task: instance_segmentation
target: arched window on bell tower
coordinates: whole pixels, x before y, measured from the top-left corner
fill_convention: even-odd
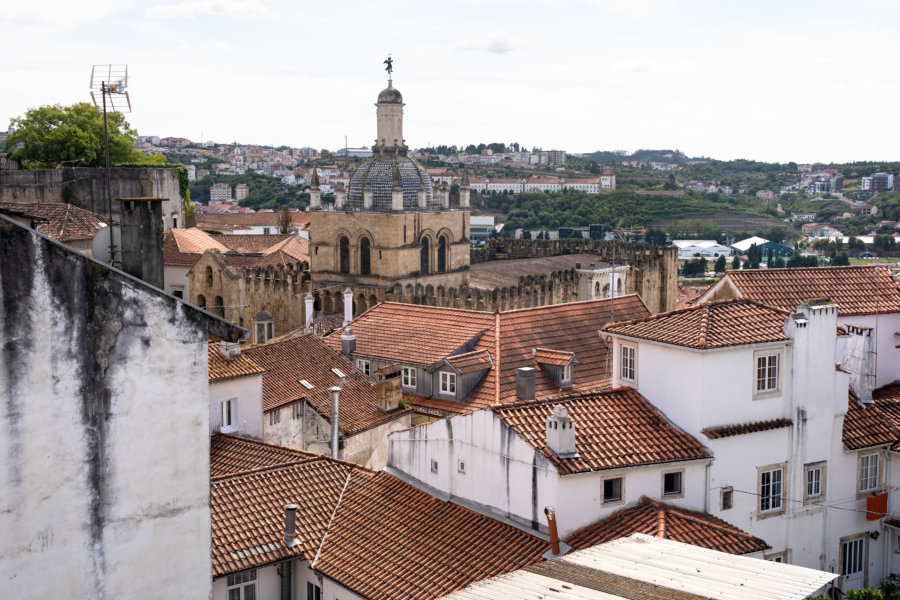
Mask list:
[[[430,250],[429,241],[427,237],[423,237],[421,241],[420,262],[420,274],[424,275],[429,273],[429,258]]]
[[[342,236],[339,241],[339,271],[343,274],[350,274],[350,247],[349,240],[346,236]]]
[[[438,240],[437,263],[437,270],[440,274],[446,272],[447,268],[447,240],[446,236],[441,236]]]
[[[371,251],[369,238],[363,237],[360,242],[360,275],[371,275]]]

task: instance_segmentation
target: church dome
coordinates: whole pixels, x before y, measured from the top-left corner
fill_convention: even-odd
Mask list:
[[[415,160],[403,155],[375,155],[364,160],[350,178],[347,200],[347,208],[351,210],[364,210],[364,191],[371,191],[373,195],[373,211],[390,211],[392,206],[392,192],[394,181],[394,167],[398,169],[403,191],[403,210],[422,210],[418,205],[418,194],[420,187],[424,187],[426,198],[426,210],[441,210],[440,202],[434,198],[432,182],[425,169]]]
[[[402,94],[397,89],[392,87],[390,81],[388,87],[381,91],[378,96],[377,103],[384,103],[403,104]]]

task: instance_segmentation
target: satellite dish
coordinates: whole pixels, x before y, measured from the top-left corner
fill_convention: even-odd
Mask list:
[[[113,264],[110,247],[112,241],[114,253],[121,254],[121,230],[117,227],[105,226],[95,234],[92,241],[91,248],[93,257],[98,260],[108,264]]]

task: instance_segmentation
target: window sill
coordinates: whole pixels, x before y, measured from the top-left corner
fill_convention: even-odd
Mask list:
[[[777,390],[758,392],[754,392],[753,396],[753,400],[763,400],[780,397],[782,393],[780,389],[775,389]]]
[[[757,520],[764,520],[771,517],[782,516],[786,513],[785,508],[780,508],[782,509],[775,510],[768,512],[763,513],[759,512],[757,514]]]
[[[223,426],[218,430],[222,433],[226,434],[235,433],[239,431],[239,427],[237,426]]]

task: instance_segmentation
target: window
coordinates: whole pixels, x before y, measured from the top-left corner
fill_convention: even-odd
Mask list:
[[[264,344],[266,341],[266,330],[265,323],[257,323],[257,328],[256,337],[257,337],[256,344]]]
[[[682,480],[683,476],[683,471],[676,471],[674,472],[668,472],[663,474],[663,496],[679,496],[683,494]]]
[[[756,392],[759,393],[773,392],[778,390],[779,369],[778,364],[779,354],[769,354],[767,355],[760,355],[756,357]]]
[[[459,459],[458,462],[458,472],[462,474],[466,474],[466,464],[464,460]]]
[[[818,499],[824,495],[825,463],[814,463],[805,466],[805,478],[804,476],[805,486],[804,499],[809,500]]]
[[[603,502],[606,503],[617,502],[622,500],[622,478],[615,478],[605,479],[603,482]]]
[[[783,467],[778,467],[774,468],[765,468],[760,470],[759,475],[759,513],[769,513],[782,510],[783,506],[783,501],[782,494],[784,471]]]
[[[573,364],[571,361],[565,365],[564,364],[562,375],[562,382],[568,382],[572,381],[573,375]]]
[[[299,402],[292,405],[292,419],[296,420],[302,418],[302,403]]]
[[[342,236],[339,240],[339,269],[340,273],[346,274],[350,273],[350,253],[349,240],[346,236]]]
[[[720,495],[720,502],[721,510],[727,510],[733,508],[733,487],[726,487],[722,489]]]
[[[440,392],[447,394],[456,394],[456,374],[451,372],[442,371],[440,374]]]
[[[437,460],[433,459],[431,459],[430,464],[430,469],[432,473],[438,473],[439,464]]]
[[[404,387],[415,388],[417,384],[417,372],[415,368],[407,367],[402,368],[402,386]]]
[[[634,381],[635,379],[635,361],[636,347],[621,345],[621,378],[625,380]]]
[[[227,584],[228,600],[256,600],[256,570],[250,570],[227,576]]]
[[[213,277],[213,270],[211,267],[207,266],[205,269],[206,287],[212,287],[214,282]]]
[[[173,294],[174,297],[181,299],[183,299],[183,290],[179,289],[177,290],[173,290],[172,294]]]
[[[437,266],[437,270],[440,274],[446,272],[447,266],[447,240],[445,236],[441,236],[438,240]]]
[[[274,425],[280,423],[280,410],[276,409],[269,413],[269,421],[270,425]]]
[[[234,417],[233,412],[235,399],[228,399],[221,403],[221,427],[224,432],[233,431],[234,421]]]
[[[787,551],[778,553],[765,555],[765,560],[772,562],[779,563],[787,563]]]
[[[263,230],[263,234],[266,235],[270,234],[270,228],[268,227],[264,227]]]
[[[358,369],[367,375],[370,375],[370,361],[362,359],[356,359],[356,365]]]
[[[321,587],[310,582],[307,582],[307,600],[321,600]]]
[[[429,242],[428,238],[422,238],[420,246],[420,274],[425,275],[429,273],[429,259],[430,249]]]
[[[859,456],[858,467],[858,492],[867,492],[872,491],[878,488],[879,474],[878,454],[868,454]]]
[[[370,239],[363,237],[360,242],[360,275],[371,275],[371,262]]]

